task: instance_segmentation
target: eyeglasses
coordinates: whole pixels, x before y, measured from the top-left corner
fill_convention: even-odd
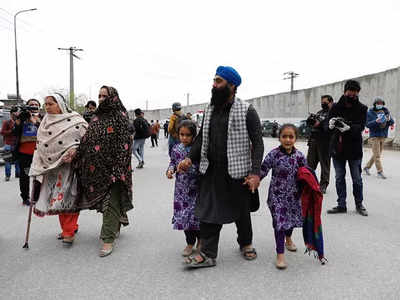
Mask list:
[[[109,97],[107,95],[103,95],[99,94],[98,97],[99,98],[104,98]]]

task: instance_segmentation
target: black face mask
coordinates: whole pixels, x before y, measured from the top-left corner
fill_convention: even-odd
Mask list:
[[[329,106],[328,103],[323,103],[322,102],[321,107],[324,111],[329,110]]]
[[[351,104],[352,104],[358,101],[358,96],[353,97],[345,96],[344,95],[344,99],[346,103]]]
[[[231,92],[228,85],[227,85],[223,88],[217,88],[213,87],[212,90],[211,105],[219,106],[219,107],[225,104],[228,100],[231,95]]]

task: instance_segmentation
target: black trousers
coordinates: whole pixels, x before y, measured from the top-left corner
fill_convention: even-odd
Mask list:
[[[321,175],[320,184],[321,188],[325,188],[329,185],[330,175],[330,171],[331,159],[329,151],[329,141],[321,141],[317,139],[311,139],[308,143],[309,148],[308,149],[307,158],[307,162],[308,166],[314,170],[316,170],[319,162],[321,169]]]
[[[23,201],[24,202],[28,202],[30,197],[29,193],[30,191],[30,185],[29,170],[32,163],[33,155],[29,155],[20,153],[18,155],[18,159],[20,166],[20,175],[19,180],[20,190],[20,194]]]
[[[156,145],[158,148],[158,141],[157,136],[156,134],[152,134],[151,136],[151,140],[152,146],[153,147]]]
[[[196,241],[196,240],[200,238],[200,231],[198,230],[185,230],[184,232],[185,234],[187,245],[195,245]]]
[[[222,228],[223,224],[213,224],[201,222],[200,223],[201,251],[207,256],[211,258],[217,258],[219,240],[220,232]],[[240,247],[241,248],[248,245],[252,244],[252,239],[253,235],[252,228],[250,212],[243,214],[240,219],[236,220],[235,222],[237,229],[237,235],[238,233],[237,241]]]

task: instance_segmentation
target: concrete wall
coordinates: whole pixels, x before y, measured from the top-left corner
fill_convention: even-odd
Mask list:
[[[259,97],[247,100],[250,103],[255,107],[258,112],[261,119],[292,119],[306,118],[309,112],[317,112],[320,108],[320,96],[324,94],[329,94],[337,101],[343,93],[343,90],[346,80],[342,81],[297,91]],[[373,100],[376,96],[382,96],[386,103],[386,105],[397,122],[400,122],[400,67],[381,72],[360,77],[354,79],[359,81],[361,85],[360,100],[365,104],[371,107]],[[171,114],[171,109],[160,109],[145,111],[145,116],[148,120],[155,119],[160,120],[169,118]],[[199,104],[195,105],[187,106],[183,108],[185,112],[189,111],[193,113],[204,108],[208,104]],[[396,127],[396,136],[394,142],[396,145],[400,145],[400,125]]]

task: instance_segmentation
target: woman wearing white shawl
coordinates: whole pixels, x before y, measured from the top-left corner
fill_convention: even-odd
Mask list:
[[[74,174],[71,162],[76,153],[76,149],[80,143],[81,137],[85,134],[88,124],[77,112],[73,112],[68,108],[62,95],[56,93],[45,97],[45,108],[47,112],[40,125],[37,135],[37,144],[29,174],[33,179],[33,197],[35,205],[34,212],[37,216],[54,215],[58,214],[62,232],[58,237],[66,245],[71,245],[74,239],[74,235],[78,228],[77,220],[80,213],[73,209],[77,194],[76,178]]]

